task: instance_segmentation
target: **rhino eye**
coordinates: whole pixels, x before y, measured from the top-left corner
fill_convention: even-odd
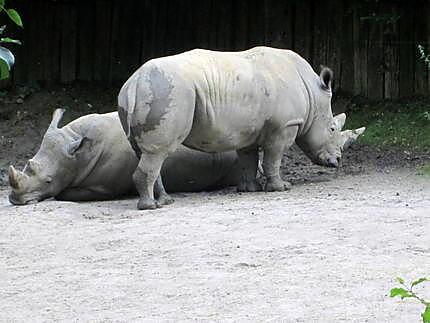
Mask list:
[[[334,132],[336,129],[333,125],[330,129],[331,132]]]
[[[45,181],[45,183],[50,184],[52,182],[52,178],[50,177],[48,177]]]

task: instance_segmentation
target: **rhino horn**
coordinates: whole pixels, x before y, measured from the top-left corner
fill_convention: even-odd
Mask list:
[[[58,129],[58,126],[62,118],[65,111],[65,109],[64,109],[59,108],[55,110],[53,114],[52,119],[50,124],[49,129],[54,129],[52,130]]]
[[[360,135],[363,134],[366,128],[364,127],[359,128],[354,130],[346,130],[341,132],[342,137],[343,141],[342,146],[343,146],[343,150],[347,149],[353,142],[355,142]]]
[[[338,129],[339,130],[341,130],[343,127],[345,123],[346,119],[346,114],[344,113],[342,113],[335,116],[334,117],[335,122]]]
[[[8,171],[9,178],[9,182],[11,187],[15,189],[19,189],[22,183],[23,178],[26,176],[25,174],[21,172],[16,170],[11,164]]]

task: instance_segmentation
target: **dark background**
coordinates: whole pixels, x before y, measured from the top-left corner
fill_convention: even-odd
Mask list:
[[[321,64],[333,68],[335,75],[335,90],[376,99],[408,97],[415,95],[428,95],[430,91],[430,81],[429,74],[423,62],[419,60],[417,44],[423,44],[428,51],[430,42],[430,1],[327,0],[323,1],[265,0],[234,1],[222,0],[80,0],[9,0],[6,6],[18,10],[23,19],[24,29],[10,28],[8,32],[22,40],[24,46],[7,45],[18,55],[12,81],[18,84],[31,84],[36,82],[40,85],[84,81],[110,85],[123,83],[139,65],[151,58],[177,53],[197,47],[218,50],[241,50],[260,45],[266,45],[295,50],[308,60],[318,72]]]

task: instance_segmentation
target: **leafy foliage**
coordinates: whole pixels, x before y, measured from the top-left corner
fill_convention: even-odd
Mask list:
[[[0,80],[5,79],[9,77],[9,73],[13,65],[15,60],[14,56],[10,50],[0,45]],[[9,18],[17,25],[22,28],[23,24],[20,16],[18,12],[14,9],[9,9],[5,7],[5,0],[0,0],[0,12],[6,13]],[[21,45],[21,41],[7,37],[0,37],[0,43],[10,43],[17,44]],[[0,35],[4,35],[3,34],[6,28],[6,24],[0,27]]]
[[[421,315],[423,323],[430,323],[430,301],[428,301],[419,296],[414,292],[413,288],[418,285],[424,282],[429,282],[430,278],[424,277],[418,279],[412,282],[410,286],[407,286],[402,278],[398,277],[396,280],[403,286],[401,287],[392,288],[390,292],[390,297],[394,297],[398,296],[402,299],[407,298],[413,298],[417,300],[426,307]]]
[[[420,57],[421,60],[423,60],[426,66],[426,67],[430,69],[430,54],[427,54],[425,51],[423,46],[422,45],[418,45],[418,50]]]

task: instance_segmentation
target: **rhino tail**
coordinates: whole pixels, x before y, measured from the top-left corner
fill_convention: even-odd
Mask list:
[[[131,123],[135,108],[136,104],[137,88],[138,82],[127,82],[123,87],[120,92],[118,99],[118,107],[119,117],[124,130],[128,139],[130,136]]]

